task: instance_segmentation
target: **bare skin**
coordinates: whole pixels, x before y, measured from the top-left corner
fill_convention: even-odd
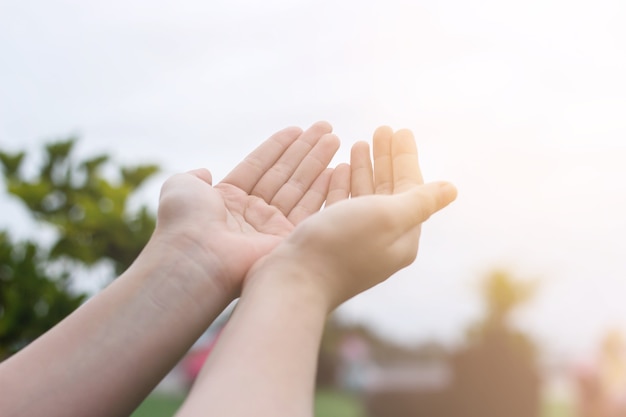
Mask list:
[[[185,417],[212,415],[235,417],[255,415],[282,417],[309,417],[313,415],[313,393],[318,348],[327,314],[345,300],[385,280],[395,272],[413,262],[417,253],[421,224],[456,198],[456,189],[448,183],[423,184],[412,133],[405,130],[395,132],[385,126],[375,131],[373,143],[374,164],[370,163],[369,146],[359,142],[353,147],[351,157],[351,191],[353,198],[334,201],[330,207],[304,221],[266,257],[262,258],[251,268],[245,281],[241,299],[178,416]]]

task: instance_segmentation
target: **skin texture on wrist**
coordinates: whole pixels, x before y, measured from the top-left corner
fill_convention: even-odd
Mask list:
[[[142,254],[146,258],[151,258],[150,263],[164,263],[166,268],[176,263],[174,274],[177,278],[169,284],[176,286],[180,286],[183,291],[186,286],[202,287],[203,291],[187,292],[190,297],[190,301],[197,304],[206,305],[206,300],[203,295],[208,292],[215,293],[229,302],[233,300],[239,296],[240,290],[236,285],[229,285],[231,281],[228,276],[228,269],[223,260],[218,257],[212,252],[208,251],[197,242],[182,235],[162,231],[157,227],[152,237]]]

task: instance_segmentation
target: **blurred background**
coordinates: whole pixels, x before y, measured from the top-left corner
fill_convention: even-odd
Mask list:
[[[172,173],[207,166],[218,181],[254,147],[278,129],[295,124],[304,128],[318,120],[328,120],[343,143],[335,163],[347,161],[351,143],[368,139],[379,124],[414,131],[426,180],[447,179],[458,185],[459,200],[425,224],[418,261],[389,280],[343,305],[330,320],[320,353],[319,407],[338,407],[322,415],[388,416],[449,415],[514,416],[500,408],[520,403],[521,416],[567,416],[594,412],[626,398],[626,363],[620,335],[626,331],[626,243],[626,165],[626,3],[620,0],[528,0],[523,2],[440,0],[334,1],[238,0],[124,1],[0,0],[0,144],[3,188],[0,199],[0,358],[15,352],[109,282],[132,260],[151,232],[160,184]],[[176,397],[194,375],[187,363],[160,389]],[[199,342],[190,356],[208,354],[215,329]]]

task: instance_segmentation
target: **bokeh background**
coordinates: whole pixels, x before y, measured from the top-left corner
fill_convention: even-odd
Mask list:
[[[510,319],[539,346],[541,363],[570,365],[592,356],[609,329],[626,330],[626,215],[626,7],[622,0],[473,1],[449,0],[386,1],[182,0],[177,2],[136,0],[82,1],[0,0],[0,148],[33,153],[25,168],[34,167],[43,142],[78,135],[77,154],[108,153],[123,164],[156,163],[163,169],[140,190],[135,202],[155,208],[161,182],[172,173],[207,166],[218,180],[244,156],[271,133],[291,124],[306,127],[318,119],[330,121],[343,144],[335,162],[347,161],[351,143],[370,139],[374,129],[382,124],[414,130],[426,180],[447,179],[458,185],[459,200],[425,224],[418,261],[388,281],[346,303],[337,312],[337,321],[349,326],[362,325],[391,342],[411,346],[433,340],[451,349],[463,345],[468,327],[486,312],[480,297],[481,282],[495,270],[505,271],[518,280],[538,282],[538,291]],[[3,193],[0,197],[0,226],[20,237],[46,238],[16,200]],[[110,267],[80,272],[75,285],[81,290],[95,292],[110,278]]]

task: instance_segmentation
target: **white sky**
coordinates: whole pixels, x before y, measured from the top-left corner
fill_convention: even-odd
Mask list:
[[[287,125],[306,126],[321,118],[330,121],[345,145],[336,161],[346,160],[350,143],[367,138],[378,124],[412,128],[417,137],[426,179],[448,179],[458,184],[459,201],[425,225],[419,260],[390,281],[356,298],[340,310],[344,318],[363,321],[392,337],[411,342],[433,337],[449,342],[459,341],[465,325],[480,313],[476,298],[477,281],[495,267],[508,268],[518,278],[542,279],[541,291],[533,304],[520,314],[519,320],[549,352],[579,354],[592,348],[608,325],[626,327],[626,243],[626,165],[626,3],[621,0],[504,2],[493,0],[356,1],[218,0],[147,1],[143,0],[95,2],[50,0],[0,0],[0,146],[12,149],[38,149],[41,142],[78,132],[82,154],[106,151],[127,162],[159,162],[167,171],[144,192],[145,198],[154,205],[161,180],[170,173],[206,165],[218,179],[266,136]],[[0,225],[26,236],[33,230],[14,203],[0,195]]]

